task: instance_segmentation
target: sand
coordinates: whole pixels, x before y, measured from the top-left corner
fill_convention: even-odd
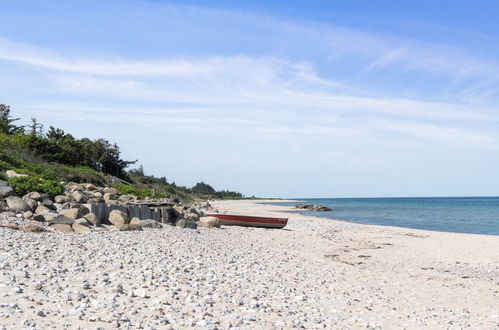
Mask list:
[[[223,201],[214,203],[220,211],[252,215],[286,216],[290,218],[288,226],[282,230],[236,227],[184,229],[167,226],[162,229],[146,229],[140,232],[26,233],[0,227],[0,329],[36,328],[127,329],[175,329],[184,328],[217,329],[335,328],[346,329],[369,328],[400,329],[430,328],[441,329],[493,329],[499,327],[499,236],[444,233],[357,224],[313,218],[290,212],[288,207],[265,205],[251,201]]]

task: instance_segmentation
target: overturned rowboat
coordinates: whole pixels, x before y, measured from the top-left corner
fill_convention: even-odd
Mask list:
[[[286,218],[263,217],[257,216],[233,215],[228,214],[210,214],[206,215],[218,218],[221,221],[221,225],[232,226],[262,227],[265,228],[283,228],[287,225],[288,219]]]

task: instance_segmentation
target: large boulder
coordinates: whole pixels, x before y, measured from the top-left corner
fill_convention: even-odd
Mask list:
[[[107,187],[103,189],[104,194],[105,193],[109,193],[117,195],[119,193],[118,189],[111,187]]]
[[[43,214],[48,212],[52,212],[50,211],[52,210],[47,207],[43,205],[40,205],[36,208],[35,213],[36,214]]]
[[[195,223],[199,226],[197,227],[220,227],[221,223],[219,218],[209,216],[207,217],[202,217]]]
[[[32,210],[28,203],[22,199],[18,197],[14,196],[10,196],[6,198],[6,202],[9,209],[13,211],[20,212],[25,212],[30,211]]]
[[[69,208],[71,209],[67,209],[59,211],[59,215],[60,214],[70,219],[75,220],[79,218],[83,217],[82,210],[83,209],[77,208]]]
[[[78,190],[72,193],[72,196],[75,202],[78,203],[85,203],[87,200],[88,199],[86,195],[82,192]]]
[[[59,196],[55,196],[54,201],[55,203],[62,204],[67,203],[71,200],[70,199],[68,196],[62,195],[57,195]]]
[[[43,201],[44,197],[41,192],[31,192],[22,197],[24,198],[22,199],[31,199],[37,201]]]
[[[49,220],[49,224],[51,225],[62,224],[72,225],[74,222],[74,220],[73,220],[61,215],[58,216],[54,218]]]
[[[29,205],[31,210],[35,210],[37,208],[38,204],[38,202],[32,199],[23,197],[22,199]]]
[[[53,201],[47,198],[44,198],[39,204],[47,207],[54,210],[57,209],[52,205],[55,203],[51,202]]]
[[[94,213],[93,214],[92,212],[85,215],[84,214],[84,218],[95,226],[100,226],[101,224],[100,218]]]
[[[54,224],[54,225],[50,227],[57,231],[62,232],[73,232],[73,230],[72,225],[66,224]]]
[[[114,201],[117,200],[118,196],[116,194],[110,193],[105,193],[103,197],[103,198],[106,202],[110,201]]]
[[[109,215],[108,221],[112,224],[115,225],[127,224],[129,223],[129,219],[127,215],[127,214],[122,211],[118,210],[112,210]]]
[[[132,224],[117,224],[112,226],[112,229],[120,231],[133,231],[142,230],[142,228],[140,225]]]
[[[150,219],[143,219],[145,220],[141,220],[140,225],[143,228],[161,228],[163,227],[162,224],[154,220]]]
[[[10,196],[14,194],[14,190],[11,186],[7,185],[1,185],[0,183],[0,198],[4,198]],[[5,182],[4,180],[3,182]]]
[[[176,224],[176,227],[185,228],[193,229],[197,229],[197,225],[196,222],[190,221],[184,220],[186,219],[180,219],[182,220],[178,220]]]
[[[75,222],[72,226],[73,231],[78,233],[82,233],[89,232],[92,230],[89,227]]]
[[[188,221],[192,221],[195,222],[199,220],[199,216],[198,214],[189,212],[190,213],[185,213],[183,216],[184,219]]]

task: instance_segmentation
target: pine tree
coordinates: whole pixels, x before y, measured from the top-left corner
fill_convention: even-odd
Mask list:
[[[4,104],[0,104],[0,133],[11,135],[23,131],[22,127],[19,127],[13,124],[12,123],[20,119],[18,118],[12,118],[10,115],[10,106]]]

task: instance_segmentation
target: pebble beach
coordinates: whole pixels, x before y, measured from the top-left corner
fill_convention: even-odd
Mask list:
[[[95,231],[84,233],[30,233],[0,227],[0,329],[185,329],[280,329],[299,328],[356,329],[360,328],[383,329],[493,329],[499,327],[499,236],[444,233],[399,228],[363,225],[309,217],[293,212],[289,207],[269,205],[254,201],[216,201],[213,206],[222,212],[253,215],[284,216],[290,219],[286,228],[278,230],[240,227],[200,228],[193,230],[169,226],[139,231]]]

